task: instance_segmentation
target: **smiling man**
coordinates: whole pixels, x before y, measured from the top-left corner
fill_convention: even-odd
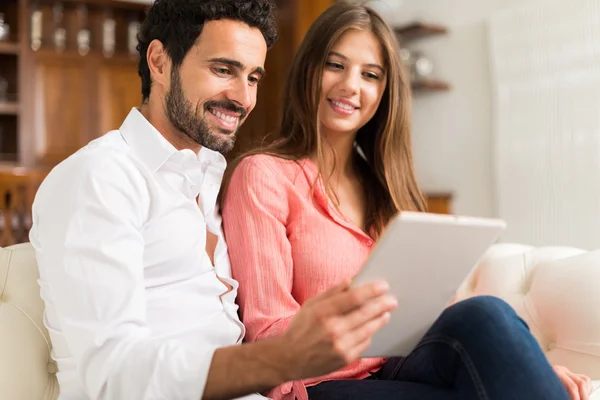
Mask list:
[[[132,110],[119,128],[96,139],[54,168],[40,187],[33,206],[33,227],[29,235],[39,263],[41,295],[46,305],[44,319],[52,341],[62,399],[151,400],[226,399],[252,395],[288,381],[326,374],[356,359],[367,346],[373,333],[386,322],[395,304],[382,283],[349,289],[347,282],[306,303],[284,335],[252,344],[241,344],[246,330],[237,315],[236,297],[238,284],[232,277],[216,201],[226,163],[222,154],[232,149],[239,127],[254,108],[267,50],[277,38],[273,6],[268,0],[158,0],[150,9],[138,36],[143,103]]]

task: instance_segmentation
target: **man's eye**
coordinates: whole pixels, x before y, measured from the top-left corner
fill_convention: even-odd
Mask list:
[[[219,74],[226,75],[227,75],[231,74],[230,70],[226,68],[214,68],[214,71]]]
[[[248,79],[250,83],[254,84],[258,84],[260,82],[260,78],[255,77],[251,76]]]

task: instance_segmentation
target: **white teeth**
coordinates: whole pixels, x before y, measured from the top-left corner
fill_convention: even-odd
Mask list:
[[[338,107],[344,109],[344,110],[353,111],[355,108],[347,104],[343,103],[333,100],[332,99],[332,103]]]
[[[227,115],[215,110],[210,110],[211,112],[219,118],[227,122],[237,122],[238,118],[238,117],[231,116]]]

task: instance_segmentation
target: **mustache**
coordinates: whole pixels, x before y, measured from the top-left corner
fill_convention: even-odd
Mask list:
[[[246,117],[247,113],[246,109],[242,107],[238,106],[230,100],[213,100],[205,102],[204,106],[205,112],[210,108],[220,108],[240,114],[240,119],[244,119]]]

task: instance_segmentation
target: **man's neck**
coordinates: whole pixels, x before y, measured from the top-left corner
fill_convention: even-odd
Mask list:
[[[178,150],[189,149],[197,153],[201,150],[201,146],[173,126],[165,114],[163,105],[161,103],[148,101],[143,103],[140,109],[141,114],[156,128],[158,132]]]

